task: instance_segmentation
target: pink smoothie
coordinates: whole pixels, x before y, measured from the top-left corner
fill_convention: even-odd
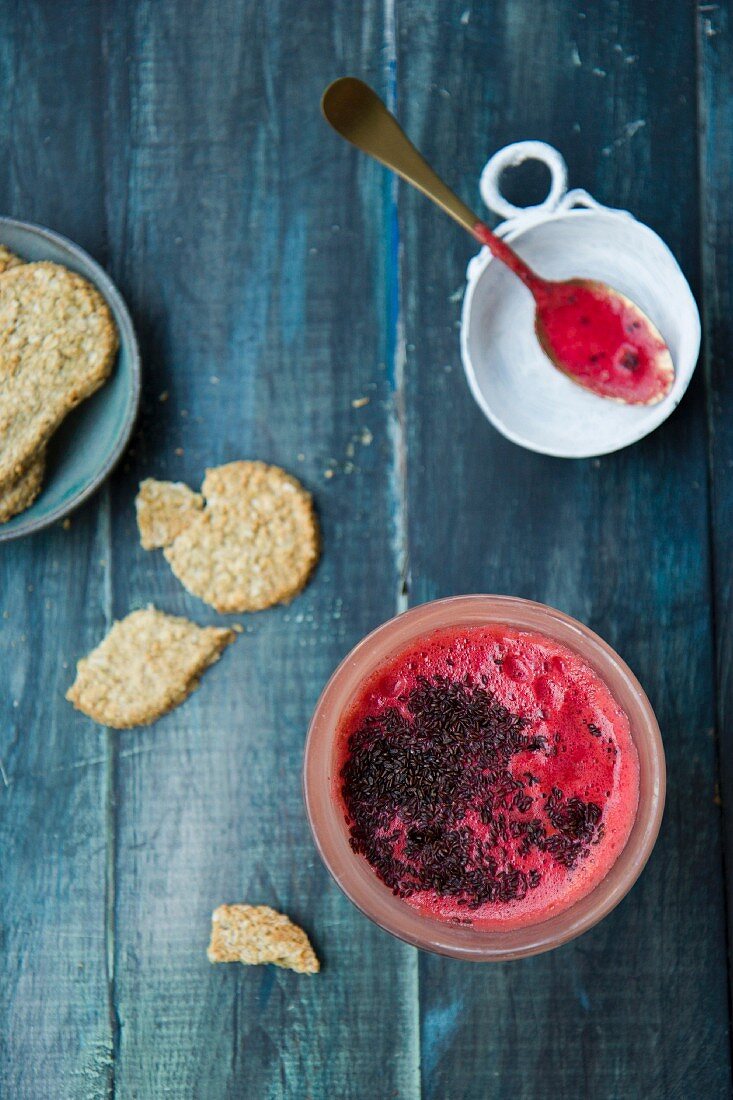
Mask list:
[[[495,626],[441,630],[421,639],[380,667],[365,684],[340,725],[335,796],[341,800],[353,850],[370,863],[379,877],[408,904],[435,918],[489,928],[519,927],[548,919],[586,895],[604,878],[626,844],[638,805],[639,763],[628,720],[599,675],[575,653],[543,635]]]

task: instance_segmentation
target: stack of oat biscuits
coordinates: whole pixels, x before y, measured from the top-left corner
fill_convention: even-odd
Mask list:
[[[110,375],[118,345],[118,335],[110,310],[99,292],[84,278],[60,265],[48,262],[27,263],[0,245],[0,523],[29,507],[42,489],[47,443],[68,413],[98,389]]]

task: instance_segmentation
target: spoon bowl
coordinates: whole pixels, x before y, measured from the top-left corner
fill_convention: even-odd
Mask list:
[[[601,396],[626,404],[655,405],[668,395],[674,383],[675,375],[671,354],[659,330],[631,299],[598,280],[573,278],[568,280],[544,283],[544,293],[536,295],[535,333],[542,349],[555,366],[578,384]],[[616,349],[612,355],[607,352],[609,344]],[[610,334],[610,340],[603,338],[604,334]]]

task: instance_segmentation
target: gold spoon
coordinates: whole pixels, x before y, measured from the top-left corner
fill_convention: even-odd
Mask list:
[[[599,395],[629,404],[651,405],[660,401],[670,392],[674,379],[674,367],[668,347],[657,328],[634,302],[605,284],[591,279],[545,280],[535,273],[507,243],[493,233],[434,172],[403,132],[393,115],[370,87],[354,77],[342,77],[331,84],[323,94],[321,107],[326,120],[343,138],[389,168],[432,200],[520,278],[535,298],[535,330],[539,343],[552,363],[575,382]]]

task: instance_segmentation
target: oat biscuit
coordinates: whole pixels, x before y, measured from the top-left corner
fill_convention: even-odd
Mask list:
[[[60,265],[42,262],[11,267],[0,275],[0,490],[17,477],[71,409],[93,393],[108,377],[117,347],[117,332],[110,311],[101,295],[89,282]]]
[[[168,615],[151,607],[131,613],[124,619],[115,623],[105,638],[89,655],[78,662],[76,680],[65,695],[77,708],[99,723],[120,729],[149,724],[181,703],[198,685],[198,679],[205,669],[218,660],[221,653],[236,637],[235,631],[218,628],[202,628],[184,618]]]
[[[0,491],[0,523],[4,523],[17,514],[28,508],[37,497],[41,489],[45,472],[46,449],[44,445],[39,453],[19,476]]]
[[[160,481],[150,478],[141,481],[135,504],[141,546],[147,550],[166,547],[184,530],[203,507],[203,497],[181,482]]]
[[[0,274],[9,269],[20,265],[24,263],[24,261],[4,246],[0,245]]]
[[[15,515],[27,509],[34,501],[40,492],[45,472],[45,446],[37,457],[33,458],[19,476],[7,485],[0,493],[0,523],[5,523]],[[0,274],[9,269],[24,264],[23,260],[4,246],[0,245]]]
[[[238,461],[208,470],[201,489],[206,505],[164,552],[173,572],[189,591],[223,613],[260,610],[291,599],[304,587],[318,559],[319,549],[318,527],[311,496],[296,479],[278,467],[258,461]]]
[[[305,932],[284,915],[267,906],[251,906],[243,904],[220,905],[212,914],[211,941],[207,951],[210,962],[239,962],[249,965],[269,963],[301,973],[317,973],[320,969],[320,963]]]

